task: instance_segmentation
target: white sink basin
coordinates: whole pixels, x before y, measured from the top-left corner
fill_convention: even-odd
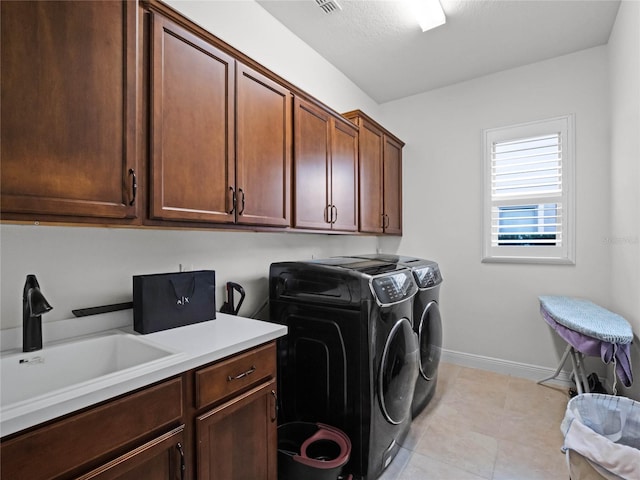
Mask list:
[[[37,400],[42,397],[79,388],[89,383],[95,383],[126,371],[147,366],[176,353],[155,345],[138,336],[120,331],[111,331],[105,333],[44,346],[43,350],[27,353],[13,353],[0,357],[0,402],[2,414],[15,406]]]

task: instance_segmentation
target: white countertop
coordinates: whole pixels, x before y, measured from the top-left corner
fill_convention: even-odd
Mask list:
[[[276,339],[288,333],[286,327],[282,325],[241,317],[218,313],[214,320],[140,336],[146,341],[175,353],[164,358],[104,376],[89,382],[84,382],[76,388],[69,388],[39,396],[32,401],[2,407],[0,414],[0,436],[5,436],[58,417],[126,393],[242,351]],[[139,335],[130,327],[120,329],[128,334]],[[5,387],[0,377],[0,387]],[[46,353],[46,344],[41,352]]]

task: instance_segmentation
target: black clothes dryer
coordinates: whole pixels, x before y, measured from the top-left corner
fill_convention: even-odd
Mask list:
[[[278,341],[279,419],[281,423],[296,421],[320,422],[337,427],[348,435],[352,443],[351,457],[343,471],[363,480],[375,480],[394,457],[407,433],[411,422],[411,407],[418,371],[418,352],[417,337],[411,325],[412,299],[418,290],[410,269],[381,261],[347,258],[332,258],[323,260],[275,263],[270,267],[270,321],[286,325],[289,333]]]
[[[417,416],[427,405],[435,393],[442,346],[442,329],[441,316],[439,308],[439,293],[442,277],[438,264],[433,261],[413,257],[384,254],[372,254],[370,255],[355,255],[360,258],[373,259],[410,268],[412,271],[419,290],[414,298],[413,319],[414,330],[419,336],[420,359],[418,380],[417,380],[412,408],[412,417]]]

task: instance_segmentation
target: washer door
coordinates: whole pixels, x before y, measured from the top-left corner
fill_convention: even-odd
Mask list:
[[[423,312],[420,322],[418,332],[419,336],[420,358],[420,375],[426,380],[430,381],[435,377],[440,360],[442,344],[442,328],[440,311],[437,302],[431,301],[427,306]]]
[[[416,337],[408,319],[402,318],[395,323],[388,336],[383,350],[379,374],[379,398],[381,409],[386,420],[393,424],[399,424],[405,421],[409,416],[418,372],[417,349]]]

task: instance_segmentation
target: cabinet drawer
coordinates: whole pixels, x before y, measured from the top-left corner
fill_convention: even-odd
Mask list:
[[[2,477],[9,479],[26,479],[35,480],[59,478],[66,478],[73,472],[80,472],[87,467],[95,466],[132,447],[164,428],[182,421],[182,379],[177,378],[143,390],[60,420],[1,443]]]
[[[249,387],[266,378],[275,377],[276,373],[276,354],[275,343],[273,342],[264,346],[251,350],[197,371],[195,375],[195,408],[201,408],[226,398]]]

